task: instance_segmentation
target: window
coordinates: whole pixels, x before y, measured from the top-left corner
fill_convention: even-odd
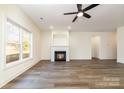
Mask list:
[[[8,19],[7,21],[7,25],[6,38],[6,63],[16,62],[17,60],[17,62],[27,58],[31,58],[31,49],[32,45],[31,47],[32,43],[31,45],[32,41],[31,43],[32,36],[31,32],[28,31],[19,25]]]
[[[18,27],[17,27],[9,22],[7,22],[7,39],[6,52],[6,62],[9,63],[10,62],[19,60],[19,53],[20,55],[19,48],[20,46],[19,41],[20,43],[19,39],[20,31],[19,33]]]
[[[31,50],[30,52],[31,46],[31,41],[30,43],[31,39],[30,41],[31,36],[30,38],[30,33],[26,31],[23,31],[22,45],[23,47],[23,55],[22,55],[24,60],[24,58],[26,58],[30,57],[30,54]]]

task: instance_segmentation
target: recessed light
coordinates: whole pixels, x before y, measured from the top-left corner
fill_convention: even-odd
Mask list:
[[[68,26],[68,29],[71,30],[71,26]]]
[[[49,28],[52,30],[54,27],[52,24]]]

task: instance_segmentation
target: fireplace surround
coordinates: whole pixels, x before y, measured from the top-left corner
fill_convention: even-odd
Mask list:
[[[69,31],[52,31],[51,46],[51,62],[60,61],[66,61],[64,62],[70,61],[69,56]]]
[[[56,61],[55,58],[55,52],[62,53],[60,52],[64,52],[66,54],[64,56],[66,60],[64,60],[65,62],[70,61],[69,56],[69,46],[52,46],[51,49],[51,62],[55,62]],[[62,56],[61,55],[61,57],[62,57]]]

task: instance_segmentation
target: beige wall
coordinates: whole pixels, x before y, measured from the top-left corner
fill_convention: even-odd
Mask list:
[[[11,80],[35,64],[39,61],[41,60],[41,52],[38,51],[41,51],[41,31],[39,29],[27,15],[19,8],[15,5],[0,5],[0,87],[7,83],[7,82]],[[4,49],[5,49],[4,42],[5,42],[4,37],[6,19],[7,17],[24,27],[26,28],[33,33],[33,58],[29,60],[22,62],[18,64],[14,64],[10,66],[6,66],[4,59],[5,52]]]

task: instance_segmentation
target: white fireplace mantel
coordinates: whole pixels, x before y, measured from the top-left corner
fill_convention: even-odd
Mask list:
[[[51,62],[55,62],[55,51],[66,51],[66,61],[67,61],[71,60],[69,58],[69,31],[52,31],[52,37],[51,41],[52,39],[51,44]]]

